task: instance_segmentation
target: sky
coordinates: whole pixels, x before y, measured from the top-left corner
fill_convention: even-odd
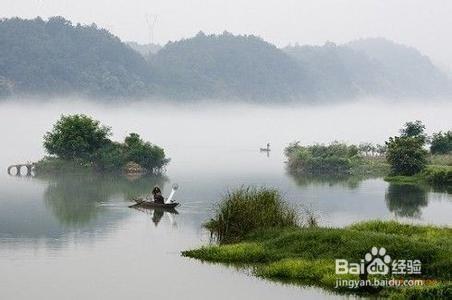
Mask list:
[[[207,33],[220,33],[226,30],[235,34],[255,34],[280,47],[295,43],[320,45],[330,41],[340,44],[359,38],[374,37],[384,37],[400,43],[418,48],[422,53],[429,56],[439,66],[452,70],[452,1],[446,0],[250,0],[244,1],[230,0],[62,0],[0,0],[0,17],[13,17],[32,18],[39,16],[46,18],[50,16],[60,15],[76,23],[88,24],[95,23],[107,29],[125,41],[150,42],[164,44],[168,41],[191,37],[201,30]]]

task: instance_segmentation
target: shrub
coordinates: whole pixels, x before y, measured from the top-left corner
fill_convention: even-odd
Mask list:
[[[139,135],[135,133],[131,133],[125,140],[124,147],[125,147],[126,157],[127,161],[131,161],[135,162],[139,164],[143,167],[149,170],[159,171],[161,169],[169,162],[169,159],[165,158],[165,154],[163,149],[155,145],[150,144],[149,142],[145,142],[141,139]]]
[[[297,143],[291,144],[285,149],[285,153],[288,158],[288,166],[290,170],[297,173],[310,174],[314,175],[319,174],[333,174],[337,175],[346,174],[350,174],[352,168],[360,158],[358,148],[353,145],[349,146],[345,144],[335,142],[329,145],[324,145],[318,144],[310,146],[302,146]]]
[[[400,175],[411,176],[420,172],[424,169],[427,163],[427,151],[423,148],[425,141],[420,138],[408,136],[404,136],[400,137],[391,137],[386,144],[388,149],[387,150],[386,157],[391,166],[392,175]]]
[[[430,150],[432,154],[447,154],[452,152],[452,131],[448,131],[444,133],[441,132],[435,133],[434,132],[431,142]]]
[[[231,192],[228,192],[218,205],[214,218],[204,225],[221,242],[231,242],[239,240],[252,231],[258,229],[277,227],[292,227],[297,226],[298,218],[296,211],[285,202],[277,190],[266,188],[261,188],[243,187]]]
[[[426,180],[431,183],[435,185],[446,186],[452,186],[452,167],[442,166],[433,166],[426,168],[423,174]]]

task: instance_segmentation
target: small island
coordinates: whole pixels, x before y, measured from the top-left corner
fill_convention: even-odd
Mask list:
[[[104,125],[88,116],[81,114],[75,114],[61,117],[54,125],[51,131],[47,132],[44,137],[44,147],[48,155],[33,165],[36,174],[43,174],[67,172],[84,171],[135,174],[161,174],[170,160],[166,156],[164,150],[159,146],[143,141],[137,133],[130,133],[122,143],[110,140],[112,133],[110,127]]]
[[[296,177],[303,176],[317,176],[348,177],[352,176],[361,178],[374,177],[384,177],[387,182],[409,184],[426,184],[447,189],[452,186],[452,131],[434,133],[430,138],[425,132],[425,126],[420,120],[406,123],[400,131],[400,136],[391,137],[382,145],[374,145],[370,143],[363,143],[359,145],[348,145],[344,143],[334,142],[328,145],[318,144],[307,146],[302,146],[298,142],[290,144],[284,151],[287,158],[287,166],[289,173]],[[430,146],[428,151],[426,146]]]

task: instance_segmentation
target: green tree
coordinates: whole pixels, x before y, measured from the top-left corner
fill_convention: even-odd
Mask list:
[[[431,145],[430,150],[432,154],[444,154],[451,153],[452,151],[452,131],[448,131],[444,133],[440,131],[441,132],[435,133],[434,133],[431,141]]]
[[[63,159],[80,159],[91,160],[96,152],[103,147],[110,143],[109,136],[112,134],[110,128],[100,124],[100,122],[82,114],[77,114],[68,116],[62,115],[61,117],[53,127],[51,131],[47,132],[44,138],[44,147],[48,153]]]
[[[132,133],[127,137],[125,139],[125,143],[124,143],[126,155],[126,160],[135,162],[139,164],[143,167],[149,170],[156,171],[161,169],[170,161],[165,156],[164,150],[161,148],[148,142],[144,142],[137,133]]]
[[[401,135],[401,137],[414,137],[420,139],[422,139],[424,143],[427,141],[427,136],[425,133],[425,125],[419,120],[417,120],[413,122],[406,122],[404,126],[400,131]]]
[[[425,143],[423,139],[414,136],[403,136],[399,137],[390,137],[388,142],[386,142],[387,148],[386,157],[391,166],[392,175],[400,175],[411,176],[417,174],[425,168],[427,161],[427,151],[423,147]]]

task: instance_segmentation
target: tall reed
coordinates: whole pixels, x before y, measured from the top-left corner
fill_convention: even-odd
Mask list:
[[[220,243],[228,243],[238,241],[251,231],[259,229],[275,227],[293,227],[298,225],[298,215],[295,209],[288,205],[282,198],[280,194],[277,190],[263,187],[259,188],[255,187],[243,187],[228,192],[219,203],[216,209],[214,218],[207,222],[205,226]]]

